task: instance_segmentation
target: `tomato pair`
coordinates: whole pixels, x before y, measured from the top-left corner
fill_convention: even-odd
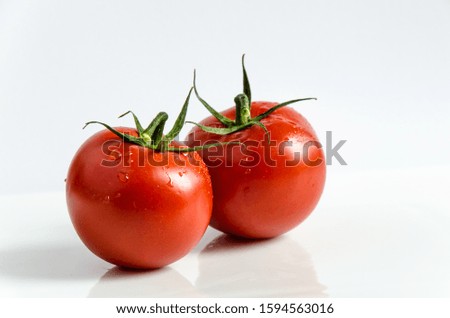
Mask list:
[[[323,153],[315,133],[306,119],[288,105],[305,99],[289,101],[284,103],[252,102],[247,74],[242,60],[244,79],[244,92],[235,98],[236,106],[220,113],[199,96],[194,80],[194,90],[197,98],[213,115],[195,125],[184,144],[173,141],[184,125],[191,90],[173,127],[165,136],[163,132],[168,116],[163,111],[144,129],[136,116],[131,112],[137,128],[113,128],[101,122],[88,122],[102,124],[107,129],[94,134],[80,147],[70,166],[66,182],[66,194],[69,213],[77,233],[88,248],[98,256],[116,265],[134,268],[158,268],[174,262],[186,254],[198,243],[209,224],[217,229],[229,234],[253,239],[276,237],[295,227],[309,215],[319,200],[325,181],[325,165]]]

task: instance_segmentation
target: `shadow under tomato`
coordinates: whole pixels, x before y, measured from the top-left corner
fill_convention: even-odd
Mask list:
[[[99,259],[91,253],[81,244],[70,244],[62,245],[43,245],[23,246],[0,251],[0,274],[8,276],[13,276],[25,279],[48,280],[69,280],[92,279],[100,276],[106,266],[111,266]]]
[[[90,291],[88,297],[97,298],[135,298],[156,297],[160,298],[169,297],[201,297],[201,295],[189,281],[175,270],[169,267],[159,269],[143,271],[144,270],[131,270],[115,266],[103,275],[99,281]]]
[[[197,288],[209,297],[327,297],[326,287],[319,282],[312,260],[308,252],[295,241],[286,236],[265,240],[246,240],[226,235],[221,235],[206,246],[199,255],[199,276],[195,284]]]

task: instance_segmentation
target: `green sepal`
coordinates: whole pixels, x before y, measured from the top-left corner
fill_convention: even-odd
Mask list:
[[[252,120],[259,121],[267,117],[272,113],[278,109],[286,106],[300,101],[311,100],[316,100],[316,98],[304,98],[302,99],[298,99],[292,100],[285,102],[279,104],[271,108],[262,114],[259,115],[254,118]]]
[[[243,78],[243,92],[247,97],[249,101],[249,105],[251,108],[251,103],[252,99],[251,96],[251,90],[249,81],[248,76],[246,71],[244,62],[245,54],[243,54],[242,56],[242,60]]]
[[[217,143],[213,143],[200,146],[190,147],[177,148],[175,147],[167,147],[166,150],[174,152],[181,152],[179,153],[186,152],[201,151],[201,150],[210,148],[233,144],[240,145],[241,143],[237,141],[233,141],[231,142]]]
[[[165,112],[159,112],[157,115],[148,126],[142,133],[151,136],[153,135],[157,127],[158,126],[162,123],[164,123],[164,125],[168,118],[168,114]]]
[[[157,115],[157,120],[159,115],[159,120],[153,130],[152,129],[148,130],[152,133],[150,135],[152,140],[151,141],[153,146],[158,147],[162,139],[165,124],[168,118],[168,114],[164,112],[162,112]]]
[[[257,121],[253,120],[252,123],[257,125],[262,128],[265,132],[265,134],[270,135],[270,134],[267,128],[264,124],[259,121]]]
[[[201,129],[206,132],[215,134],[220,135],[225,135],[233,133],[251,126],[255,123],[252,122],[248,122],[247,124],[239,126],[225,127],[224,128],[220,127],[213,127],[207,126],[194,122],[190,121],[186,121],[186,123],[194,124],[195,125]]]
[[[189,91],[188,95],[180,112],[172,128],[167,135],[163,136],[163,132],[169,115],[165,112],[160,112],[144,130],[138,118],[131,110],[126,112],[119,116],[119,118],[123,117],[128,114],[132,114],[138,133],[138,137],[123,133],[118,131],[112,127],[102,122],[96,121],[87,122],[83,128],[93,123],[100,124],[120,138],[127,142],[131,143],[157,151],[188,152],[197,151],[215,146],[224,145],[229,143],[220,143],[205,145],[203,146],[178,148],[169,146],[171,141],[180,133],[184,125],[191,93],[194,88],[192,87]]]
[[[99,124],[103,126],[110,131],[119,137],[128,142],[137,144],[142,146],[146,146],[146,143],[140,138],[136,137],[126,134],[120,132],[108,125],[102,122],[96,121],[91,121],[87,122],[83,128],[83,130],[87,126],[91,124]]]
[[[194,69],[194,74],[193,83],[194,91],[198,99],[211,114],[216,118],[224,125],[228,127],[229,126],[233,125],[235,122],[232,120],[224,116],[217,111],[211,106],[203,99],[200,97],[196,86],[196,72]]]
[[[120,118],[121,118],[130,113],[131,113],[134,119],[136,127],[140,135],[144,130],[136,115],[130,110],[126,112],[119,116],[117,117]]]
[[[169,132],[169,133],[164,136],[164,141],[171,141],[179,134],[182,129],[185,122],[188,107],[189,101],[193,88],[192,86],[190,90],[181,111],[176,120],[173,127]]]
[[[300,101],[313,100],[317,98],[305,98],[292,100],[281,103],[271,108],[265,112],[251,119],[251,115],[250,108],[251,110],[252,97],[250,85],[247,72],[245,66],[245,53],[242,57],[243,85],[243,93],[236,96],[234,100],[236,105],[235,116],[235,120],[226,117],[213,108],[199,96],[195,82],[196,74],[194,69],[194,90],[196,95],[199,100],[216,119],[226,127],[211,127],[203,125],[190,121],[188,121],[206,132],[222,135],[230,134],[247,128],[254,125],[258,125],[264,130],[266,134],[269,134],[267,127],[260,121],[267,117],[278,109]]]

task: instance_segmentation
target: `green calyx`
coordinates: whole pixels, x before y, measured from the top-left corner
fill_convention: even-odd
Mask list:
[[[236,119],[234,120],[226,117],[218,112],[203,99],[199,95],[196,85],[196,74],[194,70],[194,78],[193,85],[194,91],[198,99],[211,114],[221,123],[226,127],[211,127],[199,124],[199,123],[188,121],[187,122],[195,125],[207,132],[222,135],[230,134],[250,127],[254,125],[258,125],[267,133],[269,132],[261,120],[265,118],[278,109],[297,102],[309,100],[316,100],[316,98],[304,98],[287,101],[276,105],[265,112],[253,118],[251,116],[251,92],[250,85],[246,69],[245,68],[244,61],[245,53],[242,57],[243,83],[243,93],[237,95],[234,100],[236,107]]]
[[[177,137],[184,125],[188,107],[189,101],[193,88],[191,88],[180,113],[177,118],[172,129],[165,136],[163,133],[169,115],[165,112],[160,112],[145,129],[144,129],[136,115],[132,111],[128,111],[118,117],[120,118],[130,114],[133,116],[138,136],[134,136],[120,132],[108,125],[102,122],[96,121],[88,121],[83,128],[91,124],[100,124],[113,133],[125,141],[134,144],[151,149],[155,151],[187,152],[196,151],[220,145],[217,143],[194,147],[171,147],[170,143]]]

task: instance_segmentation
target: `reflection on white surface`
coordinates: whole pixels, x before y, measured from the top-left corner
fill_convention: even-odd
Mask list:
[[[315,226],[305,228],[297,234],[298,239],[309,239],[307,247],[313,250],[317,270],[321,278],[329,287],[328,292],[333,297],[450,297],[450,237],[448,229],[450,224],[449,218],[428,207],[416,207],[403,204],[397,207],[391,205],[361,204],[350,208],[336,207],[324,209],[322,214],[315,217]]]
[[[369,171],[339,175],[329,175],[323,201],[319,205],[319,209],[312,214],[308,220],[292,233],[312,254],[316,269],[321,279],[327,286],[329,295],[335,297],[450,297],[450,202],[448,194],[450,187],[450,167],[425,167],[421,169],[411,169],[384,171]]]
[[[50,281],[71,280],[73,281],[91,279],[98,277],[98,260],[81,244],[52,245],[50,244],[32,244],[28,245],[18,246],[10,249],[0,250],[1,257],[0,264],[0,273],[19,280],[37,280]]]
[[[63,193],[8,196],[0,196],[0,297],[268,297],[450,297],[450,203],[448,197],[450,182],[450,168],[433,168],[381,172],[377,171],[361,173],[329,176],[323,199],[310,217],[296,229],[279,238],[260,241],[242,241],[209,229],[196,247],[185,257],[161,270],[142,272],[124,271],[96,257],[82,244],[75,232],[68,216]]]
[[[253,241],[243,240],[226,235],[221,235],[206,246],[199,256],[199,276],[195,284],[197,288],[209,297],[326,297],[325,286],[320,283],[316,274],[310,255],[301,247],[299,243],[285,236],[269,240]]]
[[[213,239],[195,258],[198,258],[199,274],[194,284],[176,270],[170,267],[148,271],[135,271],[114,267],[104,274],[101,278],[89,292],[89,297],[236,297],[326,297],[325,286],[319,283],[310,255],[296,242],[287,236],[270,240],[253,241],[243,240],[226,235],[221,235]]]
[[[148,271],[142,271],[128,270],[117,267],[114,267],[101,277],[100,281],[90,290],[88,297],[111,297],[126,298],[165,297],[200,297],[192,284],[184,277],[172,268],[168,267],[160,269]]]

